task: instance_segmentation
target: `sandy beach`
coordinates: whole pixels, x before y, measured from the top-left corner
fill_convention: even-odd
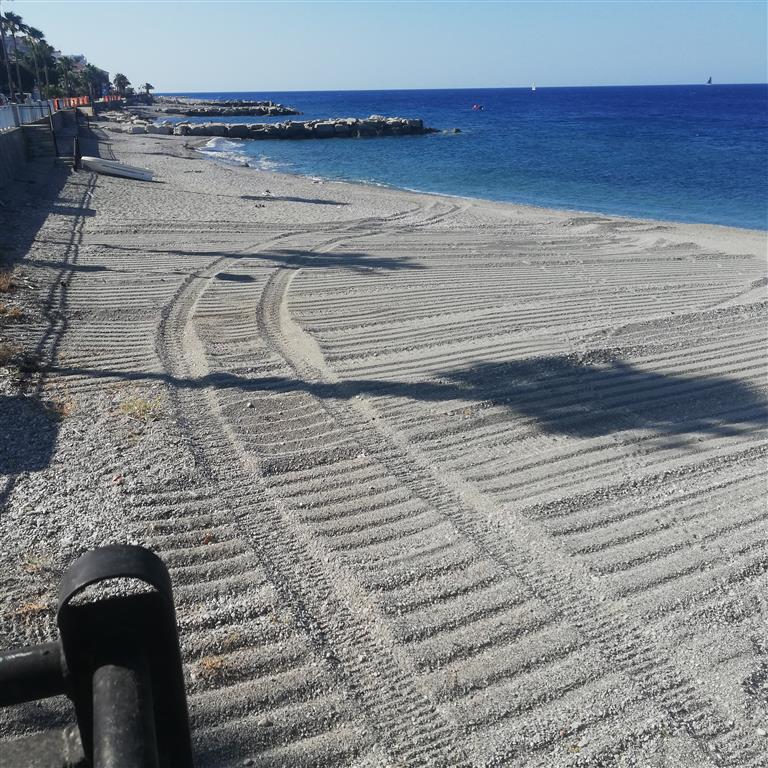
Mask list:
[[[62,179],[16,266],[26,319],[3,330],[26,363],[0,370],[0,411],[10,439],[0,449],[1,613],[6,646],[38,642],[54,636],[55,590],[62,568],[86,548],[117,541],[145,544],[166,559],[173,577],[198,766],[464,766],[672,768],[768,766],[768,543],[766,535],[766,232],[526,207],[310,179],[218,164],[191,150],[182,137],[111,135],[101,152],[155,171],[156,184],[79,172]],[[0,733],[5,740],[71,722],[65,702],[50,700],[0,712]],[[1,215],[24,222],[31,208],[29,192],[5,196]]]

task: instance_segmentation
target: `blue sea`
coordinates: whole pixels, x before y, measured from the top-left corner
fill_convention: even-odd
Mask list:
[[[639,217],[768,229],[768,85],[703,85],[669,86],[432,90],[184,93],[175,95],[235,99],[269,99],[297,108],[303,115],[292,118],[251,118],[252,122],[380,115],[424,118],[425,124],[445,132],[427,136],[289,141],[234,141],[223,155],[245,157],[252,166],[304,175],[377,184],[452,195]],[[472,110],[474,103],[484,106],[482,111]]]

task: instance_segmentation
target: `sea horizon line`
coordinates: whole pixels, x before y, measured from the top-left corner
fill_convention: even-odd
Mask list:
[[[402,88],[354,88],[336,89],[332,88],[324,89],[284,89],[276,88],[207,90],[203,89],[171,90],[155,90],[155,96],[204,93],[208,94],[223,93],[265,93],[269,92],[290,93],[344,93],[367,92],[407,92],[430,91],[469,91],[530,90],[533,83],[520,86],[481,86]],[[600,85],[550,85],[535,83],[537,90],[545,90],[632,88],[681,88],[701,86],[714,87],[733,87],[768,86],[768,81],[764,82],[731,83],[719,82],[709,84],[705,81],[700,82],[661,84],[640,84],[624,85],[620,84]]]

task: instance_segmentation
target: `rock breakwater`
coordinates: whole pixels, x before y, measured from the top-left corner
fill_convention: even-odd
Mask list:
[[[190,136],[221,136],[230,138],[273,139],[352,138],[386,136],[417,135],[438,132],[434,128],[426,127],[421,119],[411,118],[372,116],[366,119],[352,118],[337,118],[322,120],[300,121],[289,121],[271,124],[258,123],[242,124],[202,123],[204,124],[179,123],[172,127],[172,134]]]
[[[372,115],[368,118],[335,118],[323,120],[291,121],[276,123],[191,123],[185,122],[173,124],[169,122],[151,123],[134,118],[128,121],[122,121],[108,128],[113,131],[135,134],[147,133],[168,135],[221,137],[243,139],[280,139],[351,138],[390,136],[419,135],[439,132],[435,129],[425,126],[422,119]]]
[[[243,100],[219,101],[195,101],[183,99],[163,99],[159,106],[155,106],[155,111],[159,113],[187,116],[215,117],[220,116],[270,116],[297,115],[301,113],[295,108],[270,101],[247,101]]]
[[[278,105],[241,106],[225,107],[192,107],[184,109],[179,107],[160,107],[155,110],[160,113],[171,114],[190,117],[195,116],[208,116],[212,117],[223,116],[272,116],[297,115],[301,113],[294,108]]]

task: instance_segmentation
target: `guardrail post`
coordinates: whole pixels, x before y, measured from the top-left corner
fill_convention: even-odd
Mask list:
[[[49,126],[53,142],[55,155],[57,157],[59,157],[58,143],[53,123],[53,113],[51,107],[51,103],[49,100],[48,104],[48,108]]]

